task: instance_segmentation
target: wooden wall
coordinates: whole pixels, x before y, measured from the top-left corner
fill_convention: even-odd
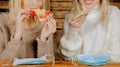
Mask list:
[[[50,10],[54,13],[54,18],[56,19],[57,23],[57,31],[54,35],[56,36],[54,36],[55,44],[58,42],[61,35],[61,34],[63,27],[64,18],[66,14],[70,9],[72,5],[72,1],[71,3],[72,0],[47,0],[47,4],[48,2],[47,6],[48,5]],[[0,12],[4,12],[8,10],[8,1],[10,0],[0,0]],[[110,3],[115,5],[119,7],[120,7],[120,2],[116,2],[116,1],[117,0],[114,0],[115,2],[112,2]],[[118,1],[119,1],[120,0],[118,0]],[[112,0],[112,1],[113,1],[113,0]]]
[[[8,6],[8,0],[0,0],[0,12],[3,12],[7,11],[9,7]]]
[[[72,4],[71,1],[73,0],[51,0],[50,3],[50,8],[51,10],[54,14],[54,18],[56,19],[57,23],[57,32],[56,32],[54,37],[55,41],[55,43],[56,45],[59,41],[60,37],[62,33],[63,26],[64,20],[64,18],[66,14],[70,9]]]

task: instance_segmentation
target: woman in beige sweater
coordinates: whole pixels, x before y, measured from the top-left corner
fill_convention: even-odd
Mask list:
[[[10,7],[9,12],[10,13],[4,13],[0,14],[0,60],[6,60],[13,59],[17,57],[18,58],[23,58],[36,57],[34,56],[40,57],[46,54],[50,54],[54,55],[53,51],[53,35],[52,35],[56,30],[56,22],[51,15],[48,15],[45,21],[41,21],[40,23],[39,19],[36,16],[32,17],[30,17],[30,10],[37,9],[44,9],[46,8],[45,4],[45,0],[9,0]],[[37,54],[36,52],[34,48],[34,47],[37,43]]]

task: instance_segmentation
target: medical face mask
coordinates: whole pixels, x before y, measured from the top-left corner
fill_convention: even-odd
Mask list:
[[[53,61],[53,65],[52,63],[53,66],[55,62],[54,61],[55,59],[54,58],[55,57],[49,54],[47,54],[45,55],[40,58],[32,58],[20,59],[16,58],[14,59],[13,66],[14,66],[22,64],[41,64],[39,63],[47,62],[51,60]],[[51,59],[47,60],[46,57],[48,56],[52,56],[53,58],[54,59]]]
[[[105,54],[78,54],[74,59],[73,57],[72,62],[75,66],[79,66],[75,63],[73,62],[76,60],[79,62],[81,62],[87,65],[96,66],[102,65],[106,63],[111,60],[110,56]]]
[[[53,56],[49,54],[48,54],[46,55],[45,55],[40,58],[31,58],[21,59],[15,58],[13,62],[13,66],[19,65],[22,64],[39,64],[45,62],[47,62],[51,60],[53,61],[53,66],[54,64],[54,60],[55,60],[54,57],[54,56]],[[54,58],[53,59],[51,59],[47,60],[46,58],[48,55],[53,57]]]

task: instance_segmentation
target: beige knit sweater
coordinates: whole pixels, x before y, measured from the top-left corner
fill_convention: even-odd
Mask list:
[[[39,57],[40,57],[46,54],[48,54],[48,53],[53,55],[53,36],[52,34],[49,36],[47,41],[43,43],[42,41],[41,43],[40,36],[41,30],[40,23],[37,23],[34,28],[28,29],[30,30],[25,30],[22,36],[22,40],[16,40],[13,38],[14,36],[15,27],[8,21],[8,14],[3,13],[1,14],[0,15],[0,60],[6,60],[13,59],[17,57],[18,58],[31,58],[35,57],[36,54],[38,58]],[[35,42],[37,42],[37,54],[34,50]]]

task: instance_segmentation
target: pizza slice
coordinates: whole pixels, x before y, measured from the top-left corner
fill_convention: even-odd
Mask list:
[[[75,19],[83,15],[87,15],[89,12],[89,10],[83,10],[85,11],[80,11],[82,12],[73,18]]]
[[[51,16],[54,14],[50,11],[46,11],[45,9],[33,9],[35,10],[30,10],[30,16],[35,16],[36,15],[39,19],[41,21],[45,21],[48,15],[52,15]]]

